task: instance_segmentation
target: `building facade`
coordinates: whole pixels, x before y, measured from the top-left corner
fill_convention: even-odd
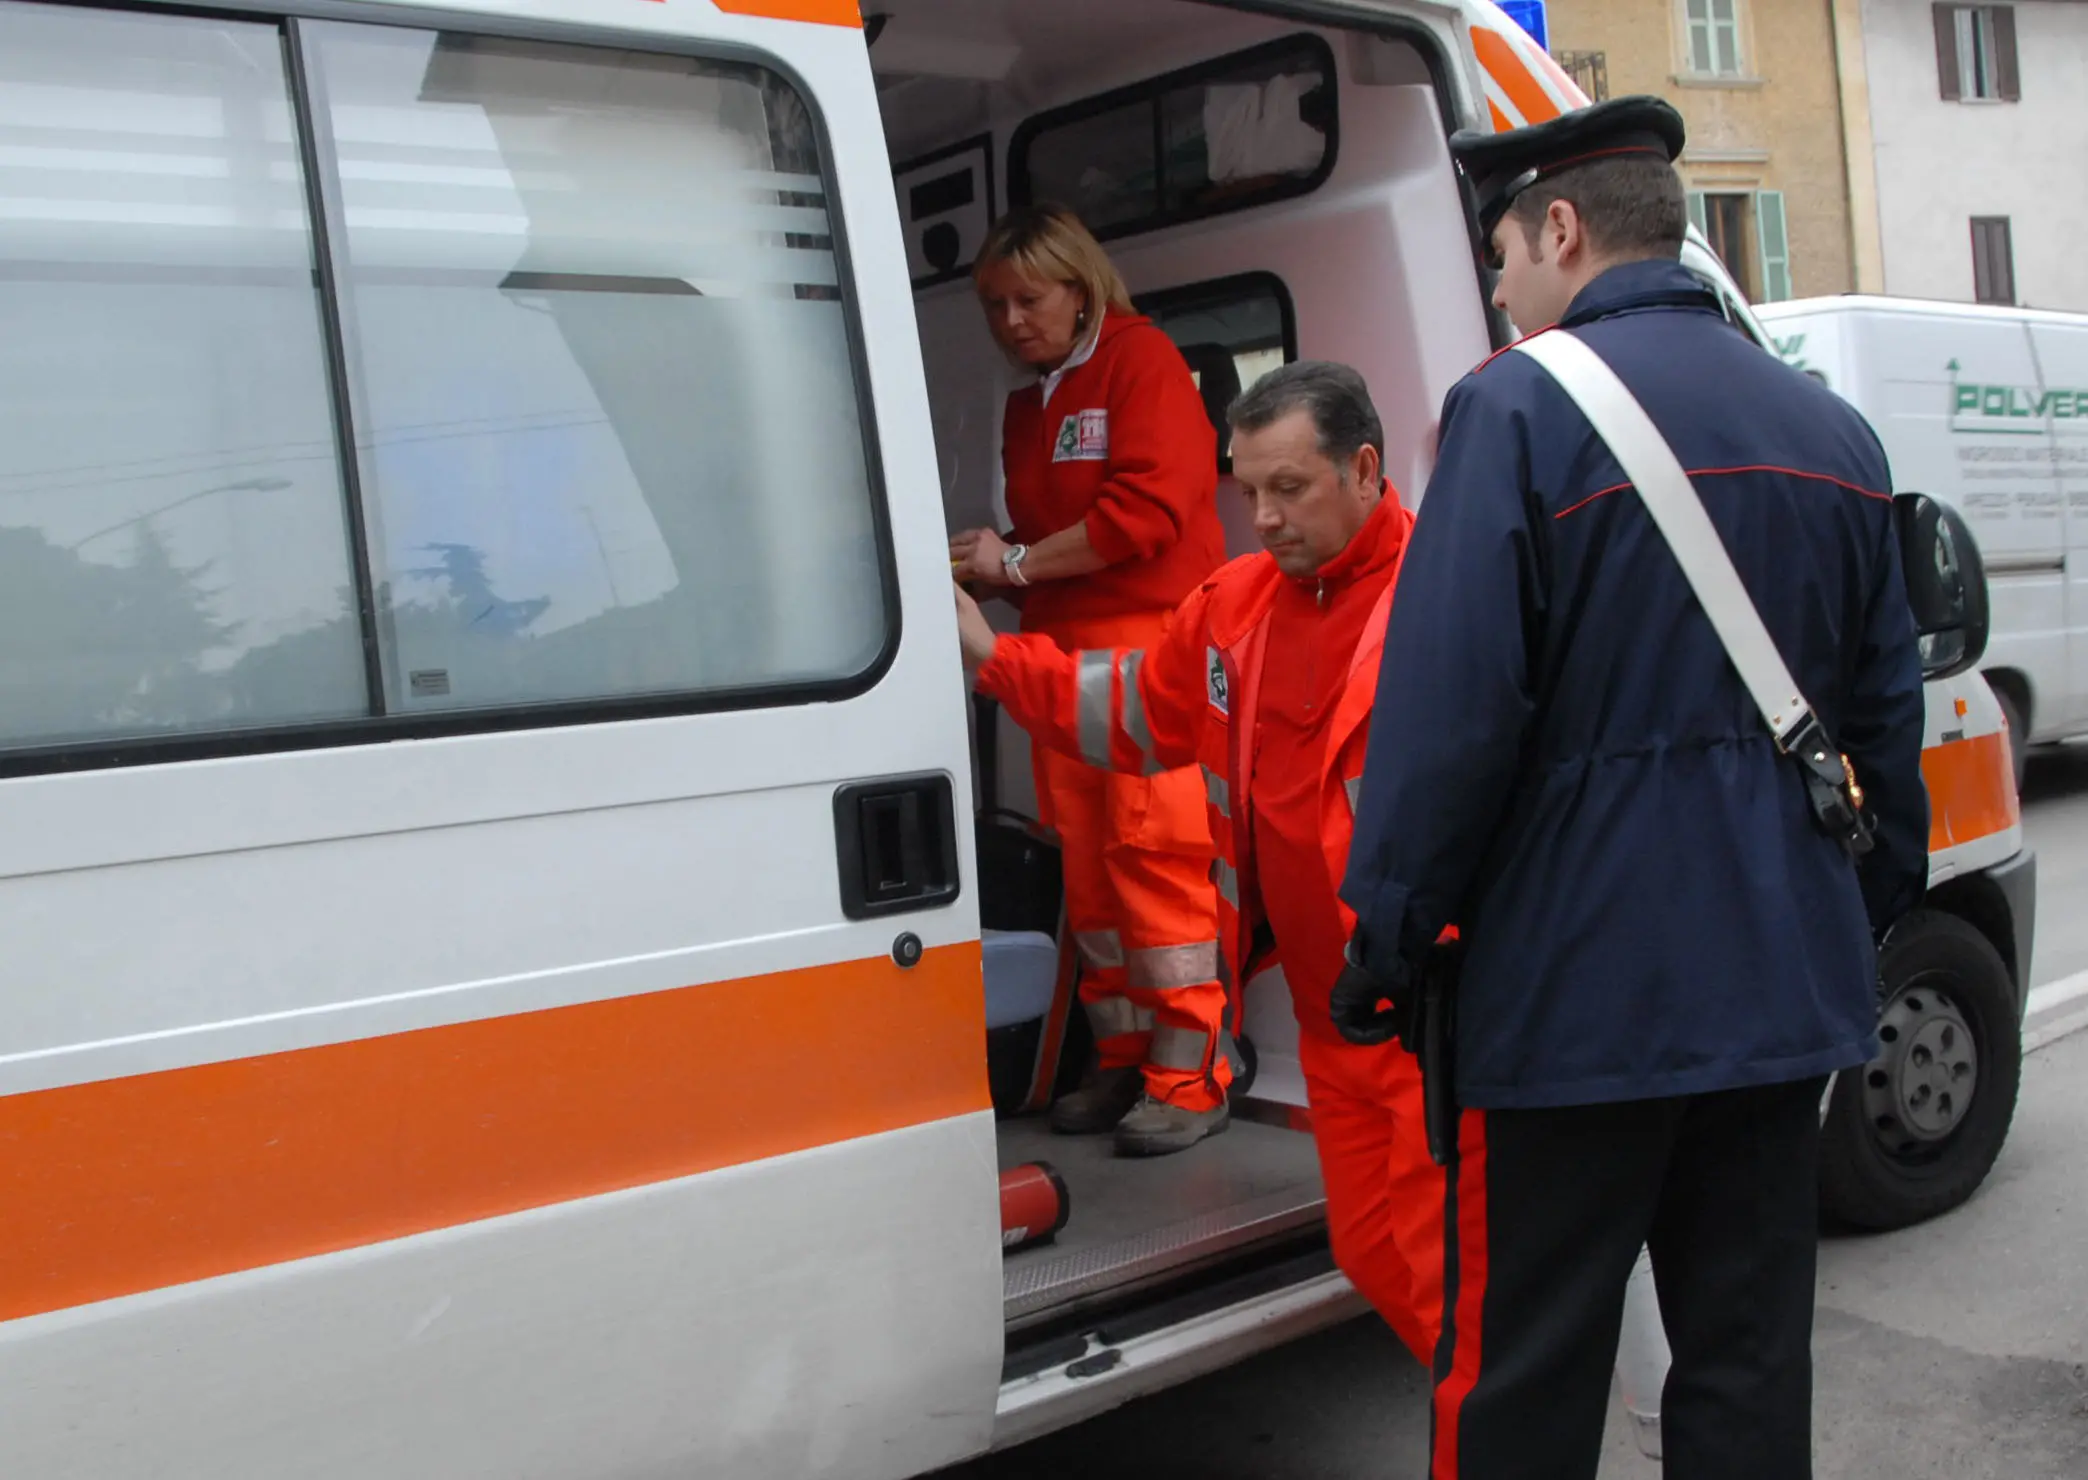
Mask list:
[[[1865,290],[1930,299],[2015,303],[2045,309],[2088,311],[2088,191],[2088,4],[2080,0],[2023,0],[2007,5],[1934,4],[1927,0],[1859,0],[1874,172],[1877,252],[1861,274]]]
[[[1547,7],[1548,45],[1592,96],[1649,93],[1666,97],[1684,114],[1690,139],[1679,166],[1690,193],[1692,216],[1753,301],[1770,301],[1851,291],[1857,285],[1836,28],[1853,26],[1853,15],[1837,17],[1837,0],[1551,0]]]

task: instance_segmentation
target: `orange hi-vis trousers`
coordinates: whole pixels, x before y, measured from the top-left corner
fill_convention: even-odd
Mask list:
[[[1067,917],[1083,966],[1080,992],[1105,1070],[1142,1065],[1148,1094],[1191,1110],[1212,1110],[1222,1101],[1232,1073],[1221,1043],[1226,994],[1220,980],[1217,899],[1209,874],[1215,857],[1202,776],[1195,766],[1145,777],[1115,774],[1036,746],[1033,761],[1041,820],[1060,837]],[[1066,651],[1150,646],[1164,633],[1170,614],[1155,613],[1054,623],[1047,635]]]
[[[1308,1032],[1300,1034],[1299,1058],[1307,1086],[1311,1123],[1325,1186],[1330,1239],[1335,1263],[1424,1365],[1432,1365],[1442,1320],[1445,1174],[1427,1153],[1422,1088],[1417,1060],[1396,1041],[1371,1047],[1335,1042]]]

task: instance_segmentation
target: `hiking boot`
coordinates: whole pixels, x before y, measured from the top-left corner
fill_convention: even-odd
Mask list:
[[[1078,1089],[1058,1099],[1050,1109],[1049,1123],[1052,1132],[1069,1135],[1096,1134],[1112,1130],[1143,1094],[1143,1075],[1140,1066],[1114,1069],[1096,1069]]]
[[[1118,1122],[1115,1132],[1115,1154],[1125,1157],[1152,1157],[1182,1151],[1208,1137],[1222,1132],[1229,1123],[1229,1106],[1223,1099],[1211,1110],[1197,1111],[1146,1096]]]

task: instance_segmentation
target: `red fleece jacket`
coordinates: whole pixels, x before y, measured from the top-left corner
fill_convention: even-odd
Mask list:
[[[1085,524],[1091,546],[1110,565],[1085,577],[1039,583],[1024,596],[1024,630],[1049,632],[1059,621],[1172,610],[1224,561],[1224,538],[1215,507],[1216,436],[1185,361],[1165,334],[1143,318],[1110,311],[1090,359],[1064,374],[1046,405],[1040,383],[1011,394],[1004,415],[1002,457],[1014,539],[1031,544],[1075,524]]]

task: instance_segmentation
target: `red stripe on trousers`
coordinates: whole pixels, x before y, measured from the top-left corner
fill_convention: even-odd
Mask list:
[[[1431,1480],[1457,1480],[1459,1472],[1459,1427],[1462,1405],[1476,1383],[1480,1371],[1482,1318],[1487,1279],[1488,1244],[1485,1113],[1477,1109],[1462,1112],[1459,1133],[1457,1200],[1458,1282],[1454,1321],[1452,1366],[1435,1391],[1435,1447]]]

